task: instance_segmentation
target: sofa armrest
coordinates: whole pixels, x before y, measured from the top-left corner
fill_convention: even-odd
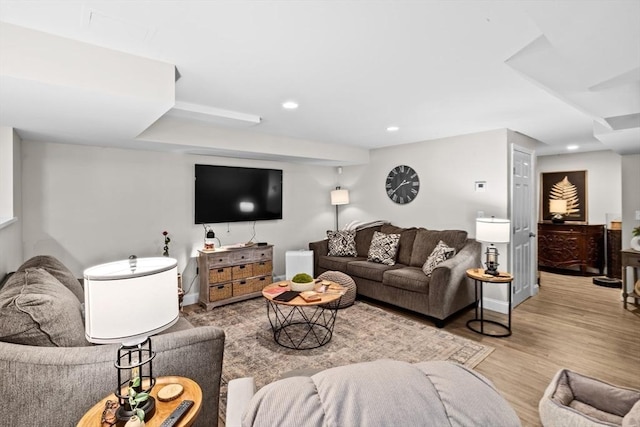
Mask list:
[[[481,263],[481,244],[473,239],[468,239],[464,247],[452,258],[440,263],[434,270],[429,285],[429,302],[431,310],[437,318],[444,319],[450,314],[472,303],[474,298],[473,285],[472,281],[467,277],[466,272],[468,269],[480,267]]]
[[[319,260],[320,256],[327,256],[329,251],[328,246],[328,239],[317,241],[308,243],[309,249],[313,251],[313,259],[314,277],[318,275],[319,268],[318,270]]]
[[[0,342],[0,394],[3,398],[3,403],[0,407],[0,419],[7,425],[73,425],[97,402],[116,389],[117,373],[114,364],[119,344],[68,348],[29,346]],[[173,375],[191,378],[199,384],[203,393],[203,402],[196,426],[216,426],[218,421],[218,407],[220,380],[225,336],[222,329],[212,326],[204,326],[151,337],[156,356],[153,362],[153,373],[158,376]]]
[[[225,424],[226,427],[240,427],[241,425],[242,416],[247,408],[250,401],[256,391],[255,381],[252,376],[230,380],[228,384],[227,395],[227,402]]]

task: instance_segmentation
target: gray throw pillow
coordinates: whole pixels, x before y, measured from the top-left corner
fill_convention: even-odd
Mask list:
[[[431,253],[424,264],[422,268],[424,273],[428,276],[430,276],[435,268],[442,262],[454,256],[455,252],[455,249],[448,246],[441,240],[436,246]]]
[[[328,256],[347,257],[353,257],[357,256],[355,238],[356,232],[343,230],[339,231],[333,231],[327,231],[328,243]]]
[[[387,234],[376,231],[373,235],[367,258],[368,261],[389,265],[394,265],[398,245],[400,238],[400,234]]]
[[[17,271],[24,271],[28,268],[41,268],[45,270],[58,280],[62,284],[66,287],[82,302],[84,301],[84,290],[80,283],[73,273],[61,262],[53,256],[45,255],[39,255],[31,258],[19,267]]]
[[[81,312],[81,304],[74,294],[44,269],[34,268],[28,268],[23,271],[16,272],[7,283],[0,293],[0,341],[24,345],[41,346],[73,347],[90,345],[85,339],[83,318]]]

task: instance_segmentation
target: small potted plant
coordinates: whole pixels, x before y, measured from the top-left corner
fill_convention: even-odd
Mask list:
[[[139,376],[132,378],[128,388],[128,403],[134,415],[132,415],[125,425],[125,427],[141,427],[145,425],[145,414],[144,410],[138,407],[142,403],[148,400],[149,394],[145,392],[136,392],[136,390],[141,384],[141,380]]]
[[[291,280],[291,285],[290,283],[291,290],[300,292],[312,290],[315,284],[314,279],[309,274],[303,273],[297,273]]]

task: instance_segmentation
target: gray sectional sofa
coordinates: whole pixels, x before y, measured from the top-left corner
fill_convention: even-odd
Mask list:
[[[2,401],[0,408],[0,425],[15,426],[74,426],[88,409],[116,389],[117,375],[114,365],[119,345],[93,345],[85,340],[82,311],[83,289],[80,283],[64,265],[53,257],[39,256],[26,261],[0,288],[0,394]],[[199,384],[203,393],[203,400],[196,426],[217,426],[220,382],[225,335],[222,329],[212,326],[194,327],[181,317],[178,322],[166,331],[152,338],[153,346],[156,356],[153,362],[153,371],[156,376],[176,375],[191,378]],[[122,309],[127,308],[125,298]],[[124,298],[122,294],[113,298]]]
[[[475,303],[474,283],[466,277],[466,269],[481,267],[481,244],[467,236],[467,231],[455,230],[430,230],[423,228],[402,228],[389,224],[385,224],[357,230],[355,234],[356,256],[329,256],[329,239],[309,243],[309,247],[313,252],[315,277],[326,271],[341,271],[352,277],[357,284],[357,294],[423,314],[432,318],[438,327],[442,327],[449,317],[459,311]],[[386,234],[400,234],[394,265],[389,265],[367,260],[372,239],[376,231]],[[423,272],[423,266],[440,241],[455,249],[455,255],[438,264],[429,276]]]

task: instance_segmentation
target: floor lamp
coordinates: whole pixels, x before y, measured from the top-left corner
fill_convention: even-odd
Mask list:
[[[344,205],[349,203],[349,194],[348,190],[344,189],[337,185],[336,189],[331,191],[331,204],[335,206],[336,212],[336,225],[335,229],[338,230],[338,205]]]

